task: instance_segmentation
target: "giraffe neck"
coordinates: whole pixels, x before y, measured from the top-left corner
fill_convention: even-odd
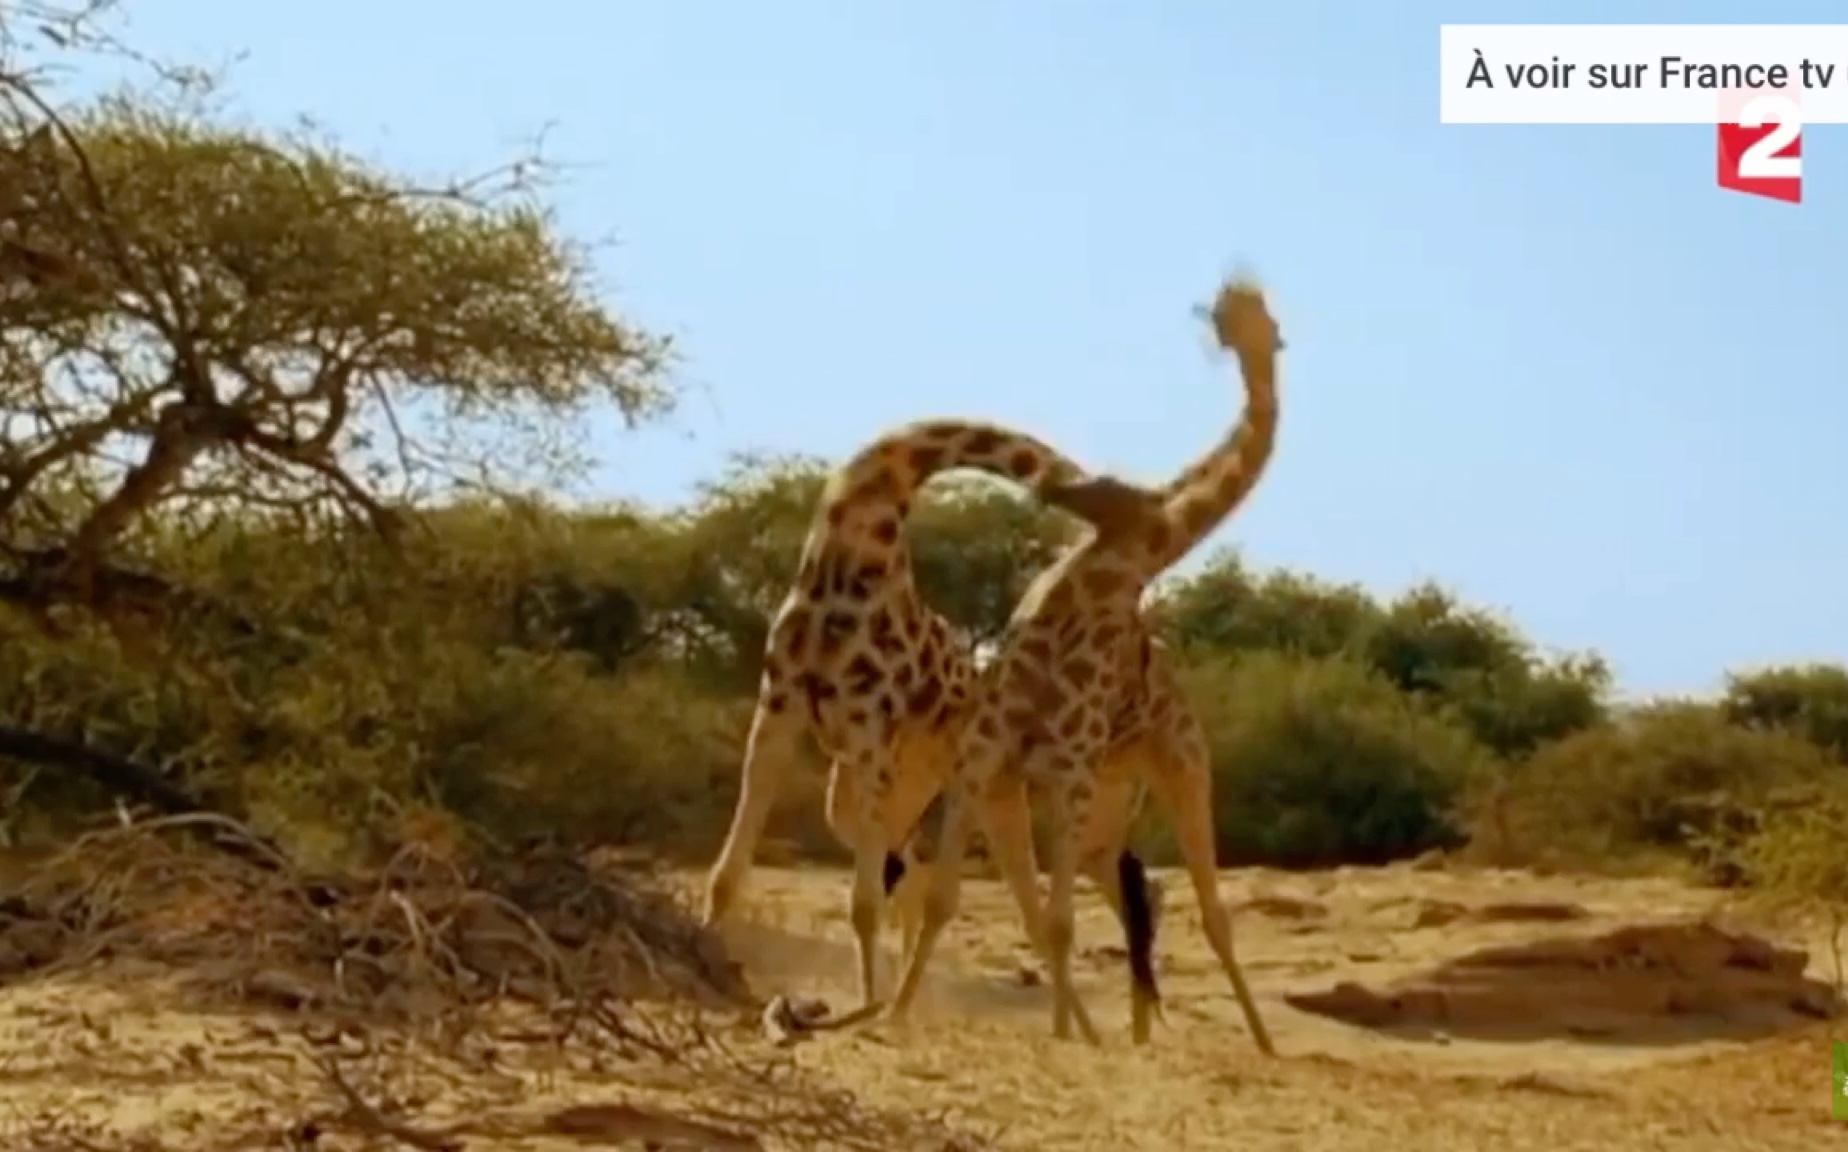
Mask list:
[[[861,448],[829,477],[805,542],[802,579],[812,582],[831,556],[842,571],[830,574],[830,587],[841,585],[840,598],[856,599],[849,586],[884,582],[887,575],[909,587],[909,560],[904,543],[904,527],[919,492],[935,475],[956,470],[975,470],[1013,481],[1031,490],[1083,476],[1081,467],[1042,440],[1004,426],[976,421],[945,419],[915,422],[892,429]]]
[[[1153,578],[1191,551],[1246,499],[1261,478],[1273,453],[1279,414],[1276,386],[1276,352],[1267,350],[1240,355],[1240,364],[1246,387],[1246,406],[1241,419],[1217,445],[1187,466],[1165,490],[1159,525],[1149,531],[1141,566],[1146,580]]]

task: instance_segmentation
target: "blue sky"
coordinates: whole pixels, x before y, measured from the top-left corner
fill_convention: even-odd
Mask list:
[[[237,109],[267,123],[309,112],[367,157],[423,174],[491,164],[549,123],[548,151],[577,166],[557,198],[566,227],[587,238],[616,237],[599,268],[619,309],[682,343],[686,404],[669,426],[634,434],[601,427],[595,493],[675,501],[740,448],[841,455],[888,424],[935,413],[1000,419],[1043,434],[1091,465],[1156,480],[1181,466],[1235,416],[1236,389],[1189,310],[1240,264],[1264,277],[1287,338],[1281,442],[1269,476],[1244,511],[1208,544],[1389,593],[1429,577],[1509,616],[1547,647],[1601,649],[1630,693],[1714,689],[1724,667],[1848,655],[1848,394],[1841,385],[1848,344],[1840,263],[1848,249],[1848,132],[1809,130],[1800,208],[1716,191],[1709,128],[1439,126],[1436,27],[1448,22],[1825,22],[1840,6],[1596,3],[1230,5],[1172,0],[849,0],[567,2],[130,0],[135,43],[188,58],[248,52],[233,73]]]

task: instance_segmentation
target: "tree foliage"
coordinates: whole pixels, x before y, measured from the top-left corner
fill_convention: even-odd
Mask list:
[[[674,396],[661,374],[667,345],[621,321],[594,295],[584,252],[561,235],[523,180],[524,166],[434,189],[374,168],[309,137],[238,129],[208,120],[167,90],[130,89],[77,107],[60,107],[27,79],[8,74],[0,115],[0,439],[0,526],[9,570],[0,587],[15,603],[42,610],[61,600],[100,607],[155,595],[159,585],[123,573],[151,514],[200,532],[223,517],[256,509],[299,525],[337,512],[392,534],[410,500],[457,487],[560,478],[568,434],[586,412],[606,408],[634,421],[662,411]]]
[[[1831,751],[1838,759],[1848,762],[1848,669],[1836,665],[1810,664],[1775,667],[1728,676],[1722,705],[1729,719],[1744,726],[1791,731]]]

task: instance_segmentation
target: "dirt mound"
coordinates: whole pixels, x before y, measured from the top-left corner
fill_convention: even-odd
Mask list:
[[[1593,938],[1561,938],[1477,951],[1421,976],[1378,991],[1347,981],[1323,992],[1286,996],[1292,1007],[1369,1029],[1505,1040],[1571,1037],[1615,1043],[1676,1043],[1726,1036],[1764,1035],[1841,1014],[1844,1004],[1830,986],[1804,977],[1809,957],[1801,950],[1779,948],[1755,936],[1730,934],[1705,923],[1630,926]]]

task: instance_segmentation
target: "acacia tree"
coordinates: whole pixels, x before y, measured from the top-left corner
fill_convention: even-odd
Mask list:
[[[0,599],[61,638],[87,613],[134,648],[184,646],[199,660],[163,661],[161,675],[229,714],[216,728],[258,739],[266,730],[260,702],[232,688],[251,660],[206,651],[222,630],[187,627],[206,618],[273,641],[277,630],[184,578],[189,549],[168,547],[178,532],[195,543],[238,519],[267,518],[301,531],[371,529],[392,542],[428,497],[465,485],[493,490],[560,479],[583,460],[574,450],[585,412],[614,409],[632,424],[672,405],[665,343],[623,322],[597,296],[586,251],[564,236],[536,192],[546,167],[534,156],[474,179],[429,187],[365,163],[315,135],[232,128],[211,113],[212,77],[146,60],[108,35],[109,0],[0,0]],[[168,810],[190,803],[166,782],[189,777],[168,749],[157,767],[110,759],[77,713],[0,729],[0,760],[58,766]],[[139,78],[103,97],[70,101],[56,79],[92,63]],[[0,772],[0,808],[18,802],[21,787]],[[139,729],[103,743],[151,747]],[[294,660],[286,644],[264,643],[266,659]],[[4,673],[31,682],[30,654]]]
[[[35,611],[70,601],[108,612],[149,588],[119,563],[153,512],[168,526],[253,511],[317,518],[331,511],[392,534],[415,498],[458,483],[493,485],[578,464],[570,438],[585,411],[609,407],[633,422],[668,408],[674,397],[662,371],[667,345],[616,318],[595,295],[584,251],[564,238],[534,193],[530,160],[476,180],[431,189],[364,164],[322,140],[224,127],[170,80],[69,107],[23,64],[16,36],[0,59],[0,547],[6,567],[0,594]],[[83,15],[54,22],[60,46],[105,47]],[[8,33],[18,33],[22,7],[7,5]]]

